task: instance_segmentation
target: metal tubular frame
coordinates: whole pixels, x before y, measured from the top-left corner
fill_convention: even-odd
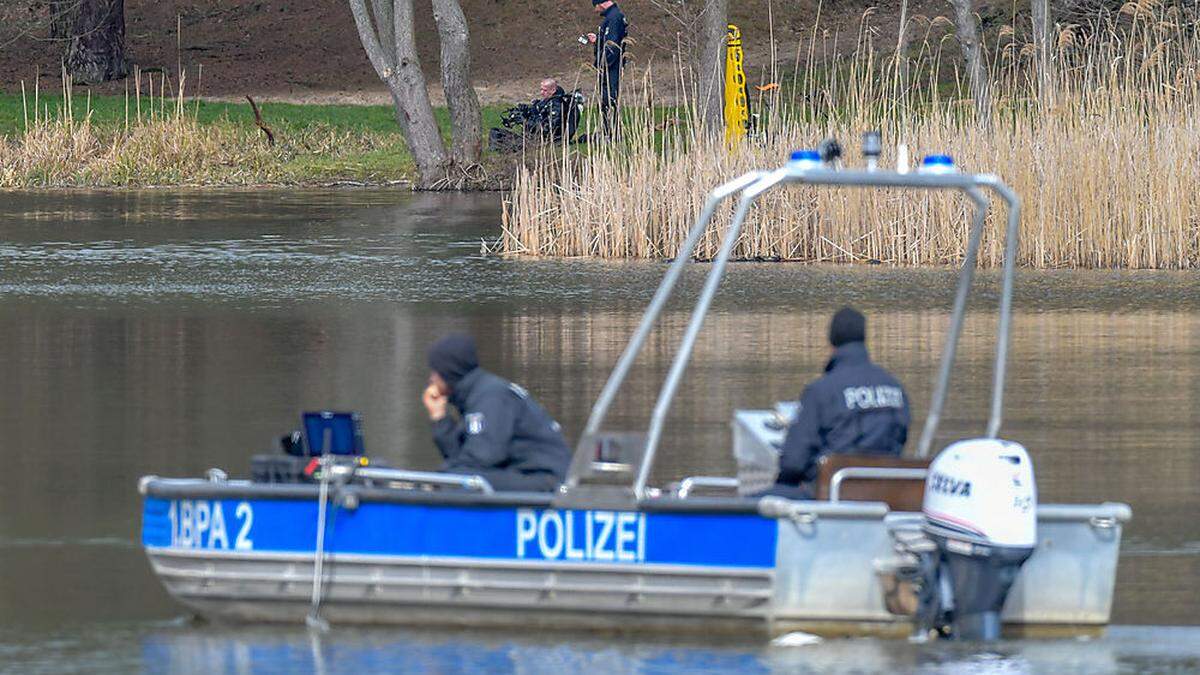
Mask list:
[[[370,467],[356,467],[347,473],[356,479],[407,482],[429,485],[456,487],[485,494],[494,494],[494,489],[486,479],[479,475],[451,474]]]
[[[597,432],[618,390],[671,294],[684,266],[688,263],[695,247],[719,204],[731,195],[758,180],[764,173],[759,171],[751,171],[722,185],[710,192],[696,221],[656,291],[642,319],[614,368],[592,410],[581,438],[585,438]]]
[[[992,438],[997,437],[1002,420],[1003,394],[1007,365],[1007,355],[1010,338],[1013,286],[1015,278],[1015,268],[1019,242],[1020,201],[1015,192],[996,177],[990,175],[983,177],[988,179],[987,185],[1004,199],[1009,208],[1006,232],[1005,252],[997,343],[997,354],[994,372],[993,397],[987,435]]]
[[[729,226],[697,302],[680,346],[655,405],[647,435],[645,451],[633,488],[635,497],[639,500],[645,498],[645,489],[661,435],[664,421],[688,361],[703,322],[720,282],[748,210],[759,194],[782,181],[788,175],[785,168],[770,173],[744,189],[732,222]]]
[[[842,483],[848,479],[893,480],[906,480],[925,479],[929,469],[919,468],[873,467],[846,467],[835,472],[830,481],[829,502],[839,502]]]
[[[680,481],[675,490],[675,496],[681,499],[685,499],[689,497],[692,491],[696,488],[718,488],[737,489],[739,480],[735,477],[713,476],[689,476]]]
[[[670,294],[683,267],[720,202],[740,191],[741,197],[733,220],[727,229],[671,367],[658,396],[648,431],[644,455],[632,490],[638,500],[646,497],[646,486],[659,443],[665,418],[712,300],[716,292],[749,209],[761,194],[779,185],[795,183],[830,186],[935,189],[955,189],[965,194],[976,206],[951,318],[951,327],[943,352],[930,410],[918,447],[917,457],[927,457],[940,417],[954,362],[989,202],[982,190],[994,191],[1007,205],[1008,213],[995,366],[987,437],[997,437],[1002,420],[1003,397],[1011,323],[1011,311],[1020,218],[1020,202],[1015,193],[993,174],[954,174],[900,173],[896,171],[815,169],[785,167],[769,173],[751,172],[712,190],[681,251],[664,278],[642,320],[592,410],[584,437],[596,433],[613,398]]]
[[[976,211],[969,237],[959,281],[957,286],[949,331],[930,407],[917,448],[917,456],[922,458],[927,456],[935,432],[938,426],[956,355],[956,349],[965,317],[965,310],[970,288],[973,282],[977,259],[977,254],[987,209],[989,205],[987,199],[976,188],[965,190],[968,197],[976,204]]]

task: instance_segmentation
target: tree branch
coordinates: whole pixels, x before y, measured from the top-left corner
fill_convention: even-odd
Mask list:
[[[392,4],[392,0],[372,0],[372,4],[374,24],[377,36],[382,49],[388,58],[388,62],[394,67],[395,61],[394,42],[394,22]]]
[[[275,142],[275,138],[273,133],[270,128],[266,126],[259,108],[253,99],[248,95],[245,96],[252,109],[257,127],[263,131],[267,137],[269,146],[274,148]]]
[[[382,47],[364,0],[349,0],[350,7],[354,18],[361,42],[372,65],[381,79],[388,80],[395,66],[395,61],[394,57],[389,58],[390,48],[387,53]]]

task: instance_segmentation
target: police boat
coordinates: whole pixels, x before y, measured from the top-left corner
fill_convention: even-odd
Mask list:
[[[1017,196],[996,175],[960,173],[948,156],[928,156],[916,171],[879,168],[879,135],[864,136],[865,168],[841,168],[835,143],[797,153],[778,170],[749,172],[713,190],[592,409],[564,484],[557,493],[498,493],[480,476],[418,472],[379,466],[363,456],[356,415],[324,412],[304,415],[305,434],[286,439],[289,449],[307,457],[256,458],[253,480],[233,480],[216,468],[201,478],[142,477],[143,544],[152,569],[172,596],[204,617],[223,621],[533,626],[628,630],[748,631],[774,635],[800,630],[826,635],[874,634],[994,639],[1002,635],[1096,634],[1110,619],[1122,526],[1132,515],[1126,504],[1039,504],[1032,461],[1026,449],[1000,437],[1020,208]],[[903,459],[842,455],[822,459],[815,500],[752,496],[773,481],[788,410],[737,411],[732,424],[737,477],[692,476],[664,488],[648,484],[666,416],[748,211],[765,192],[789,185],[958,191],[975,209],[931,405],[914,456]],[[949,444],[930,462],[929,455],[948,387],[989,202],[996,196],[1008,206],[990,416],[982,436]],[[720,203],[737,195],[737,204],[644,433],[603,430],[605,414]]]

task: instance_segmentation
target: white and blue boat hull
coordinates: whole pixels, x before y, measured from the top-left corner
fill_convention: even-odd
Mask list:
[[[321,615],[332,623],[486,625],[765,632],[773,634],[799,629],[842,634],[904,634],[912,628],[907,617],[888,612],[877,564],[893,554],[892,530],[913,525],[916,514],[890,514],[883,503],[789,502],[732,498],[647,500],[639,511],[552,508],[550,495],[431,492],[346,486],[334,491],[327,517]],[[302,622],[310,607],[316,547],[317,487],[149,478],[144,481],[143,544],[154,570],[174,597],[211,620]],[[1040,550],[1025,567],[1006,607],[1005,620],[1014,628],[1093,633],[1109,622],[1122,520],[1128,519],[1128,506],[1107,504],[1093,507],[1042,506]],[[1024,585],[1040,589],[1036,595],[1023,592]]]

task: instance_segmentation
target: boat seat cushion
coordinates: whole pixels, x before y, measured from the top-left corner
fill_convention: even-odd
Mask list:
[[[924,479],[876,479],[847,477],[842,481],[839,496],[840,501],[876,501],[886,503],[892,511],[920,512],[924,493]],[[852,467],[920,468],[927,469],[930,463],[929,459],[904,458],[882,455],[833,454],[823,456],[817,461],[818,469],[816,499],[829,500],[832,477],[841,469]]]

